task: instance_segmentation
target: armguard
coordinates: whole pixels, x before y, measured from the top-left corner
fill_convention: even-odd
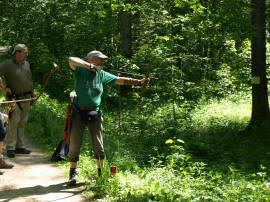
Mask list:
[[[141,85],[141,80],[129,78],[122,78],[124,81],[124,85]]]

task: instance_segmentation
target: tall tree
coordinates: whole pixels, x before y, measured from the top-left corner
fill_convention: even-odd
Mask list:
[[[122,53],[125,58],[131,58],[132,56],[132,24],[131,20],[132,14],[131,16],[131,11],[128,7],[128,5],[132,5],[130,4],[130,0],[126,0],[125,3],[125,7],[123,7],[121,13],[120,12],[121,30],[121,47]],[[127,93],[131,88],[131,86],[120,86],[120,93],[123,94]],[[122,71],[126,71],[123,67],[122,70]]]
[[[131,12],[127,10],[123,10],[121,14],[121,26],[122,44],[122,52],[125,57],[130,58],[132,55],[132,48],[131,43],[132,45],[131,32]]]
[[[266,6],[265,0],[251,0],[252,10],[252,24],[254,28],[254,32],[253,32],[251,41],[251,45],[252,53],[251,51],[252,65],[252,113],[250,122],[248,128],[255,126],[261,126],[264,124],[269,127],[270,119],[269,105],[268,98],[267,90],[266,67],[266,23],[265,14]]]

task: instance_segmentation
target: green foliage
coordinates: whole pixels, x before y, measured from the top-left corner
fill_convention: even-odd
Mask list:
[[[176,121],[171,115],[171,108],[165,107],[145,107],[141,113],[132,116],[119,124],[115,111],[104,112],[104,138],[106,154],[105,165],[102,176],[98,178],[96,166],[89,140],[86,134],[81,151],[79,166],[79,182],[85,182],[87,196],[91,199],[113,201],[213,201],[246,201],[269,200],[269,180],[268,176],[270,165],[268,159],[270,155],[268,151],[270,143],[266,135],[269,131],[257,129],[245,137],[237,133],[247,125],[250,111],[249,96],[244,94],[231,95],[224,99],[214,99],[210,101],[202,100],[195,106],[184,104],[176,108]],[[44,95],[31,110],[27,129],[28,133],[35,142],[40,143],[50,154],[58,142],[62,138],[65,110],[66,105],[51,99],[48,95]],[[117,172],[116,176],[111,176],[110,169],[112,165],[117,166]],[[63,167],[68,170],[68,162],[62,162]]]
[[[1,19],[0,24],[0,44],[12,46],[16,43],[25,43],[29,48],[28,60],[30,61],[36,89],[41,89],[52,67],[52,62],[56,62],[62,69],[62,73],[55,72],[48,84],[46,92],[32,108],[27,127],[28,134],[48,152],[52,153],[58,142],[62,139],[68,94],[73,88],[73,77],[67,61],[69,56],[85,57],[90,50],[97,49],[110,56],[105,65],[115,70],[131,72],[144,75],[149,65],[152,65],[151,76],[159,79],[152,79],[142,101],[133,109],[139,97],[140,88],[134,87],[127,89],[110,86],[105,89],[102,108],[104,113],[104,139],[107,158],[102,177],[98,178],[90,142],[85,134],[80,161],[80,180],[85,182],[90,198],[111,201],[250,201],[269,200],[269,149],[268,131],[258,128],[247,136],[242,136],[238,133],[247,126],[250,116],[250,96],[243,93],[250,89],[250,40],[251,33],[249,1],[201,1],[197,0],[123,1],[40,0],[18,1],[0,0]],[[127,58],[122,55],[121,14],[124,10],[132,15],[132,56]],[[109,169],[111,165],[117,165],[117,175],[111,178]],[[1,56],[1,61],[11,56],[10,51]],[[63,167],[68,167],[66,162]]]
[[[232,91],[248,87],[250,70],[250,53],[248,40],[250,35],[249,10],[249,5],[247,1],[220,1],[216,2],[200,1],[141,1],[137,2],[115,1],[82,1],[78,0],[64,1],[49,0],[13,1],[2,0],[1,12],[4,19],[0,21],[1,33],[0,43],[12,46],[16,43],[26,43],[29,48],[29,55],[28,60],[30,61],[34,79],[36,83],[43,84],[54,61],[64,70],[61,74],[57,74],[51,79],[48,90],[49,94],[56,98],[60,95],[63,100],[72,88],[72,77],[67,60],[69,56],[76,56],[84,58],[90,50],[98,49],[110,56],[107,64],[112,63],[113,69],[145,74],[148,64],[152,62],[152,76],[160,79],[151,81],[150,85],[155,86],[158,102],[192,100],[196,100],[202,97],[225,96]],[[123,11],[130,12],[132,16],[132,58],[126,59],[121,54],[122,41],[120,28],[121,22],[119,17]],[[150,43],[151,56],[147,55]]]
[[[31,138],[36,144],[40,145],[42,149],[44,149],[48,151],[52,154],[57,145],[63,137],[64,126],[65,120],[65,116],[66,104],[60,103],[56,100],[51,99],[45,92],[31,109],[28,122],[26,129],[27,132]]]

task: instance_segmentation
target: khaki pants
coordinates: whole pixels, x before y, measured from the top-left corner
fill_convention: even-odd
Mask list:
[[[19,108],[18,103],[15,103],[14,108],[15,108],[13,112],[11,114],[7,128],[7,135],[5,141],[6,146],[6,150],[14,150],[17,148],[25,148],[23,137],[24,135],[24,129],[26,122],[27,122],[30,108],[30,102],[21,102],[20,105],[22,109]]]
[[[74,113],[72,117],[72,123],[70,136],[69,155],[69,161],[72,162],[76,162],[79,160],[80,148],[82,144],[83,136],[84,131],[87,126],[88,130],[88,133],[91,140],[95,158],[98,159],[103,160],[105,156],[103,144],[103,139],[102,135],[103,129],[102,125],[103,119],[101,115],[97,117],[98,118],[93,121],[83,121],[81,118],[79,113]]]

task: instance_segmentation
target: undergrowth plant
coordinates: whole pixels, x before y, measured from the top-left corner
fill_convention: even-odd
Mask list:
[[[106,153],[105,166],[101,177],[98,177],[96,165],[90,143],[87,133],[84,138],[79,164],[79,182],[86,187],[86,193],[90,199],[97,201],[270,201],[270,184],[268,174],[270,170],[270,164],[268,160],[270,156],[269,149],[270,141],[267,135],[269,131],[257,129],[248,135],[244,136],[238,133],[248,124],[250,116],[250,97],[246,95],[232,95],[224,99],[214,99],[206,101],[200,101],[194,106],[184,103],[176,107],[176,113],[174,117],[171,106],[164,106],[144,108],[144,112],[125,120],[119,120],[116,111],[104,112],[104,144]],[[60,140],[62,136],[65,113],[65,106],[46,96],[40,100],[40,105],[32,108],[27,129],[30,136],[46,147],[50,151],[56,147],[54,143],[56,139]],[[112,176],[109,169],[112,165],[117,166],[117,174]],[[69,163],[64,161],[61,165],[67,170]],[[127,116],[129,112],[122,112],[123,117]]]
[[[56,100],[50,98],[45,92],[40,98],[35,104],[35,105],[31,107],[27,127],[26,125],[26,130],[28,134],[34,142],[38,144],[44,149],[50,153],[52,153],[59,142],[63,137],[64,128],[66,111],[67,105],[66,103],[60,103]]]

